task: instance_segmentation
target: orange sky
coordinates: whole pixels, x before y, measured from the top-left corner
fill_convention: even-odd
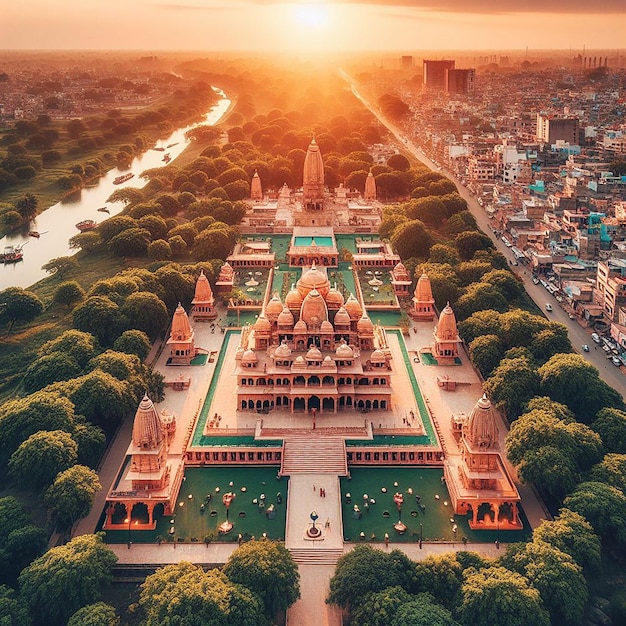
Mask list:
[[[516,49],[583,49],[613,50],[626,47],[626,0],[348,0],[312,0],[300,2],[278,2],[274,0],[15,0],[0,0],[0,49],[17,49],[262,50],[266,51],[283,50],[387,50]],[[527,11],[518,14],[521,6]]]

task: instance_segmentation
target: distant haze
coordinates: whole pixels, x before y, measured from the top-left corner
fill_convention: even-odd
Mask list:
[[[21,0],[14,2],[3,0],[0,12],[0,48],[5,49],[99,49],[265,51],[295,50],[316,52],[323,51],[493,49],[572,49],[576,54],[583,49],[615,49],[624,47],[626,39],[626,0],[411,0],[314,0],[302,2],[280,2],[272,0]]]

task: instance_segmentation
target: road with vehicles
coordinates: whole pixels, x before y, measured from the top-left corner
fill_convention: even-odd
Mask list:
[[[606,353],[601,346],[593,342],[591,338],[592,330],[583,326],[578,318],[570,319],[568,312],[542,285],[533,283],[531,270],[523,265],[513,266],[516,261],[512,252],[493,231],[490,220],[483,209],[465,186],[452,173],[433,161],[406,135],[406,131],[386,118],[378,108],[370,102],[359,92],[353,79],[343,71],[342,76],[350,85],[354,94],[396,138],[404,148],[433,170],[440,171],[454,182],[460,195],[466,200],[469,210],[475,218],[480,229],[491,238],[495,246],[511,264],[511,268],[523,282],[527,292],[537,305],[549,319],[562,323],[568,330],[570,340],[574,349],[599,370],[601,378],[626,398],[626,378],[623,373],[624,367],[618,367],[613,364],[610,353]],[[545,311],[548,303],[553,307],[551,312]],[[589,353],[583,350],[582,345],[589,346]]]

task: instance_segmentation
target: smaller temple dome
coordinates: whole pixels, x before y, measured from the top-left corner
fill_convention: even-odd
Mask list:
[[[277,320],[278,326],[283,327],[287,327],[291,328],[294,324],[294,318],[293,314],[287,306],[284,306],[281,312],[278,316]]]
[[[448,303],[441,313],[436,331],[436,337],[441,341],[454,341],[458,340],[458,332],[454,313],[449,303]]]
[[[334,331],[333,325],[327,320],[324,320],[321,325],[320,330],[323,333],[333,333]]]
[[[399,279],[403,279],[410,280],[409,274],[406,268],[402,262],[396,264],[393,270],[394,275]]]
[[[319,327],[323,321],[328,319],[328,314],[325,302],[321,294],[317,289],[313,289],[308,293],[303,302],[300,315],[301,319],[306,323],[308,327]]]
[[[318,347],[312,346],[308,351],[306,355],[306,360],[309,361],[321,361],[322,359],[322,354]]]
[[[275,349],[274,356],[277,358],[288,358],[291,354],[291,350],[286,341],[284,339],[281,344]]]
[[[432,290],[430,280],[426,272],[424,271],[418,280],[414,294],[415,298],[418,302],[428,303],[433,301]]]
[[[235,355],[235,359],[240,361],[245,351],[245,349],[243,346],[239,346],[236,351]]]
[[[303,356],[299,355],[300,356],[297,356],[293,364],[293,367],[297,369],[306,369],[307,365],[305,360]]]
[[[334,366],[334,362],[332,358],[328,355],[324,357],[324,359],[322,365],[327,367],[332,366]]]
[[[142,449],[153,450],[158,448],[164,439],[163,425],[154,405],[150,398],[145,394],[138,407],[133,424],[132,439],[134,445]]]
[[[355,297],[351,293],[345,305],[345,309],[349,315],[351,320],[356,320],[361,318],[363,314],[363,310],[361,305]]]
[[[248,349],[243,353],[242,358],[241,360],[242,364],[248,364],[257,363],[258,359],[256,354],[252,349]]]
[[[281,313],[283,309],[283,305],[278,294],[276,292],[266,305],[265,310],[266,314],[269,319],[275,318]]]
[[[496,419],[491,403],[485,393],[478,401],[463,428],[463,435],[466,441],[471,445],[475,447],[487,448],[496,447],[498,439],[498,431]]]
[[[231,281],[234,275],[234,270],[227,260],[222,266],[219,273],[218,277],[218,281]]]
[[[171,331],[171,339],[178,341],[188,340],[193,334],[192,328],[191,328],[187,314],[181,304],[179,303],[175,311],[172,322]]]
[[[269,333],[271,330],[271,324],[263,312],[259,316],[254,325],[255,332],[260,333]]]
[[[293,285],[292,288],[287,294],[285,304],[292,310],[298,310],[301,308],[303,299],[299,291]]]
[[[294,333],[305,333],[309,330],[305,321],[301,319],[295,324],[294,329]]]
[[[357,324],[357,332],[365,334],[369,334],[373,333],[373,324],[367,314],[363,314],[363,315],[359,320]]]
[[[350,317],[345,308],[342,306],[335,315],[334,319],[334,323],[335,327],[349,326],[350,322]]]
[[[307,271],[303,273],[296,286],[298,290],[303,298],[314,289],[321,293],[322,297],[325,297],[328,293],[330,289],[329,281],[325,273],[321,271],[313,264]]]
[[[326,297],[326,302],[329,309],[339,309],[344,303],[344,299],[342,294],[334,287],[329,290],[329,291]]]
[[[209,302],[213,300],[213,295],[210,284],[206,276],[202,270],[196,282],[195,293],[193,303],[205,302]]]
[[[336,349],[336,356],[344,359],[349,358],[353,358],[354,354],[353,350],[349,345],[342,341]]]
[[[370,360],[373,363],[384,363],[386,360],[385,355],[381,350],[377,349],[371,353]]]

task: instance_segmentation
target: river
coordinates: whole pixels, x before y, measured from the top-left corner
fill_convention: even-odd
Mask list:
[[[138,177],[144,170],[164,166],[163,157],[169,153],[172,161],[183,152],[189,142],[185,137],[186,132],[200,125],[214,125],[221,119],[232,103],[221,90],[213,88],[222,97],[208,112],[200,122],[178,129],[165,138],[158,140],[154,147],[163,147],[164,151],[150,149],[135,158],[129,167],[122,170],[114,168],[101,177],[95,186],[86,187],[70,198],[65,199],[44,211],[26,228],[15,231],[0,240],[0,252],[8,245],[24,246],[24,256],[22,261],[12,264],[0,264],[0,290],[12,286],[27,287],[49,275],[40,268],[51,259],[74,254],[77,250],[69,248],[69,239],[79,232],[75,224],[83,220],[92,219],[99,222],[119,213],[124,209],[125,204],[106,202],[108,198],[114,190],[126,187],[142,188],[148,182]],[[119,185],[114,185],[113,180],[118,176],[128,172],[135,174],[134,178]],[[28,230],[37,231],[40,235],[39,239],[28,236]],[[110,214],[98,212],[98,208],[106,206]]]

